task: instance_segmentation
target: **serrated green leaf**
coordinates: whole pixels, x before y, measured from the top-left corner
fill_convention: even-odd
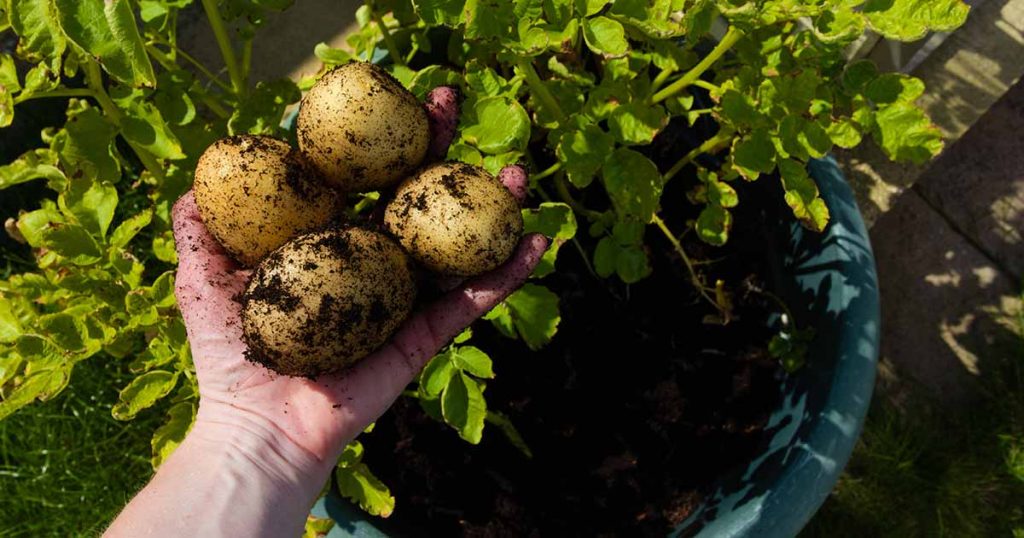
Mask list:
[[[196,407],[193,402],[187,401],[177,403],[170,407],[167,420],[155,431],[151,440],[152,455],[151,460],[152,467],[156,469],[168,458],[181,443],[190,429],[195,419]]]
[[[430,360],[424,368],[420,375],[419,382],[419,390],[422,395],[428,398],[435,398],[439,396],[450,381],[456,371],[452,362],[452,354],[448,351],[437,355]]]
[[[637,29],[651,39],[667,39],[683,34],[685,27],[674,20],[671,15],[679,9],[672,8],[672,0],[616,0],[612,5],[610,15],[633,28]]]
[[[921,38],[931,31],[951,31],[964,24],[970,9],[968,5],[959,0],[868,0],[861,8],[873,29],[887,38],[905,41],[913,41]]]
[[[488,97],[478,100],[474,107],[475,121],[463,129],[463,138],[481,151],[492,155],[513,151],[524,151],[530,136],[530,120],[525,110],[518,102],[505,97]]]
[[[608,118],[609,131],[617,140],[627,145],[636,144],[649,144],[660,131],[668,122],[669,118],[664,108],[657,105],[651,105],[641,102],[634,102],[616,108]]]
[[[517,332],[508,307],[505,303],[500,303],[482,317],[484,319],[490,321],[495,328],[502,334],[507,337],[513,339],[517,337]]]
[[[849,91],[855,93],[859,93],[872,81],[879,76],[879,71],[875,63],[869,60],[859,60],[849,64],[846,68],[842,76],[842,85]]]
[[[112,409],[112,414],[115,419],[123,421],[132,419],[141,411],[150,407],[171,392],[177,383],[179,374],[161,370],[153,370],[145,373],[135,378],[120,392],[119,401]]]
[[[83,319],[67,313],[61,313],[51,314],[40,317],[37,322],[38,330],[64,351],[69,352],[85,350],[90,339],[88,331]]]
[[[720,115],[726,120],[734,126],[738,128],[743,128],[756,126],[762,124],[762,116],[758,111],[755,106],[752,98],[733,89],[729,89],[724,92],[721,98],[720,105]]]
[[[59,367],[37,370],[28,375],[23,382],[10,391],[0,403],[0,420],[4,419],[22,407],[37,399],[44,401],[48,400],[63,390],[70,380],[71,370],[70,366]]]
[[[873,79],[864,89],[864,96],[878,105],[900,102],[911,103],[923,94],[925,88],[921,80],[911,76],[898,73],[887,73]]]
[[[562,134],[556,148],[556,153],[566,172],[568,180],[577,188],[585,188],[590,184],[594,176],[600,169],[603,163],[614,147],[614,139],[595,124],[591,124],[581,129],[572,129]]]
[[[345,64],[352,60],[352,56],[348,52],[341,49],[333,48],[323,42],[319,42],[314,48],[314,52],[315,56],[328,66],[332,66]]]
[[[148,209],[125,220],[114,230],[110,237],[109,243],[112,248],[119,249],[125,247],[140,231],[151,223],[153,216],[153,211]]]
[[[901,102],[878,109],[874,116],[875,126],[872,132],[873,137],[889,158],[898,161],[909,161],[919,164],[923,164],[940,153],[943,147],[941,132],[928,118],[922,110],[911,104]]]
[[[229,134],[257,134],[276,135],[281,134],[282,130],[280,126],[286,109],[290,105],[298,102],[301,98],[301,92],[294,82],[286,78],[282,78],[267,82],[259,82],[249,95],[233,113],[228,122],[228,128]]]
[[[608,156],[604,164],[602,172],[605,188],[617,213],[623,217],[635,217],[642,222],[648,223],[657,209],[663,185],[662,178],[656,166],[645,156],[635,151],[625,148],[619,148]]]
[[[118,203],[118,193],[114,186],[106,182],[96,182],[84,179],[71,179],[68,184],[68,189],[59,196],[58,203],[63,213],[95,236],[101,239],[105,238],[115,210]]]
[[[567,204],[546,202],[535,208],[523,210],[524,226],[524,233],[540,233],[548,237],[552,240],[547,250],[534,270],[532,276],[538,279],[554,272],[558,252],[562,244],[576,235],[577,225],[574,212]]]
[[[813,231],[820,232],[824,230],[829,220],[829,211],[823,200],[820,198],[817,186],[812,178],[808,175],[805,164],[792,159],[786,159],[779,162],[779,171],[785,194],[785,200],[792,210],[795,216],[804,226]]]
[[[517,333],[531,349],[538,349],[548,343],[555,334],[560,321],[559,304],[559,297],[544,286],[528,283],[507,298],[504,303],[515,327]]]
[[[119,86],[111,89],[110,94],[115,103],[127,113],[121,120],[121,134],[128,140],[140,146],[158,158],[175,160],[185,158],[181,143],[166,122],[157,106],[145,97],[152,92],[129,88],[124,86]]]
[[[69,111],[69,119],[64,128],[55,135],[50,147],[58,156],[64,172],[68,177],[80,176],[86,179],[95,179],[115,183],[121,178],[121,169],[115,146],[115,139],[118,129],[110,123],[93,107],[86,106],[73,112]]]
[[[747,180],[754,180],[762,173],[769,173],[774,169],[776,153],[775,147],[767,130],[763,129],[758,129],[740,138],[735,140],[732,150],[733,164],[737,171]]]
[[[416,11],[425,24],[431,26],[440,25],[453,26],[457,25],[461,19],[466,2],[466,0],[413,0]]]
[[[322,518],[309,514],[306,521],[302,538],[325,538],[336,525],[335,521],[329,517]]]
[[[97,241],[84,227],[69,223],[55,224],[44,232],[43,239],[43,244],[61,256],[67,258],[73,265],[92,265],[102,260],[103,252]]]
[[[455,366],[461,370],[479,378],[490,379],[495,377],[492,360],[485,352],[474,346],[461,346],[452,348],[451,353],[452,361]]]
[[[512,40],[512,26],[516,20],[513,9],[513,3],[506,0],[466,0],[464,9],[465,29],[465,38],[470,39],[489,39]]]
[[[9,300],[0,295],[0,343],[6,344],[14,342],[24,332],[20,321],[13,310],[13,306]]]
[[[58,17],[52,0],[8,0],[6,9],[12,29],[19,36],[17,52],[19,56],[31,62],[46,62],[52,72],[60,71],[61,57],[66,49],[67,41],[58,21]]]
[[[835,8],[826,10],[814,21],[814,32],[816,37],[825,44],[842,46],[853,42],[864,34],[866,22],[862,13],[855,11],[851,5],[842,5]]]
[[[721,206],[709,204],[704,207],[695,223],[695,228],[700,239],[709,244],[717,246],[723,245],[727,242],[732,223],[732,214]]]
[[[27,152],[7,164],[0,167],[0,190],[18,184],[37,179],[47,179],[51,186],[60,188],[66,180],[65,176],[56,165],[58,161],[56,154],[48,149],[35,149]]]
[[[623,56],[630,48],[625,36],[625,31],[621,23],[615,20],[602,16],[586,19],[583,23],[583,33],[586,44],[594,53],[612,57]]]
[[[395,500],[386,485],[374,476],[365,463],[359,463],[352,466],[338,466],[335,470],[335,476],[340,494],[359,505],[363,510],[372,515],[383,517],[391,516],[395,506]]]
[[[477,444],[481,441],[486,417],[486,406],[481,387],[479,382],[469,377],[464,373],[460,372],[454,376],[445,388],[441,399],[442,413],[446,423],[455,428],[461,438],[472,444]]]
[[[156,76],[137,27],[134,11],[129,0],[52,0],[57,8],[60,25],[70,40],[100,63],[104,70],[117,80],[125,84],[136,87],[156,87]]]
[[[826,131],[834,144],[844,148],[853,148],[860,144],[862,137],[861,133],[856,124],[850,118],[842,118],[831,123]]]

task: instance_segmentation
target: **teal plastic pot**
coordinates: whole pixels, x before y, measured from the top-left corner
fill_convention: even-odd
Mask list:
[[[671,534],[675,536],[781,538],[795,536],[807,523],[835,485],[852,452],[870,402],[875,378],[880,326],[879,300],[875,264],[868,235],[852,193],[834,159],[812,161],[809,168],[832,214],[831,223],[823,234],[811,233],[792,221],[780,222],[773,247],[776,290],[792,308],[800,326],[815,327],[816,333],[806,366],[783,382],[781,403],[770,418],[763,446],[758,456],[714,485],[703,504]],[[360,510],[332,494],[317,505],[315,513],[332,516],[337,523],[330,537],[384,537]]]

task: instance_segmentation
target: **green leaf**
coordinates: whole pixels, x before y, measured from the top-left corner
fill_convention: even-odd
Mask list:
[[[73,265],[92,265],[102,260],[103,252],[96,240],[84,227],[75,224],[64,223],[55,224],[44,233],[43,243],[59,255],[67,258]]]
[[[872,80],[864,89],[864,96],[870,99],[877,105],[899,102],[912,103],[924,92],[924,83],[918,78],[898,73],[886,73]]]
[[[504,302],[518,334],[530,348],[536,350],[548,343],[555,334],[560,320],[558,296],[545,287],[532,283],[528,283],[508,297]]]
[[[428,398],[435,398],[440,395],[449,382],[456,371],[452,362],[452,357],[449,350],[437,355],[430,360],[424,368],[420,375],[419,384],[419,389],[422,395]]]
[[[64,214],[72,219],[95,236],[101,239],[105,238],[109,226],[113,218],[114,212],[118,202],[118,194],[116,188],[108,182],[96,182],[80,179],[71,179],[67,190],[59,196],[58,201],[59,206]]]
[[[125,220],[117,227],[111,235],[109,243],[112,248],[119,249],[125,247],[140,231],[151,223],[153,217],[153,213],[152,209],[148,209]]]
[[[864,16],[849,5],[843,5],[832,9],[825,10],[816,20],[814,26],[814,33],[816,37],[826,44],[843,46],[853,42],[864,34],[866,23]]]
[[[873,29],[884,36],[893,39],[904,41],[913,41],[921,38],[931,31],[952,31],[964,23],[970,9],[968,5],[958,0],[868,0],[861,8]]]
[[[561,203],[546,202],[535,208],[523,209],[524,233],[540,233],[548,237],[552,240],[547,250],[534,270],[532,277],[540,278],[554,272],[557,255],[562,243],[576,236],[577,224],[574,213],[568,205]]]
[[[190,401],[176,403],[169,408],[167,421],[154,432],[151,442],[152,453],[151,462],[154,469],[158,468],[182,442],[194,422],[196,411],[196,405]]]
[[[146,95],[153,92],[121,86],[116,86],[110,91],[110,95],[119,108],[126,112],[121,121],[121,134],[128,140],[144,148],[158,158],[167,159],[185,159],[181,144],[164,119],[160,111],[154,103],[146,99]]]
[[[461,438],[472,444],[479,444],[482,438],[486,414],[486,406],[481,387],[479,382],[461,372],[454,376],[445,388],[441,397],[442,412],[445,422],[455,428]]]
[[[662,179],[655,164],[642,154],[626,148],[620,148],[608,156],[603,167],[602,174],[606,190],[619,216],[633,216],[645,223],[650,221],[658,206],[662,188]]]
[[[727,242],[732,223],[732,215],[727,209],[715,204],[709,204],[704,207],[695,223],[695,228],[700,239],[709,244],[717,246],[723,245]]]
[[[514,322],[508,307],[505,303],[500,303],[482,317],[484,319],[490,321],[495,328],[506,337],[515,339],[517,337],[517,333]]]
[[[161,370],[154,370],[143,374],[132,380],[127,387],[121,390],[118,403],[112,409],[112,414],[115,419],[123,421],[132,419],[141,411],[150,407],[171,392],[177,383],[179,374]]]
[[[898,161],[909,161],[919,164],[923,164],[940,153],[943,147],[941,132],[928,118],[922,110],[911,104],[902,102],[878,109],[875,115],[875,127],[872,132],[873,137],[889,158]]]
[[[24,381],[7,394],[0,404],[0,420],[4,419],[22,407],[37,399],[44,401],[48,400],[64,389],[70,380],[71,366],[62,366],[60,367],[36,370],[26,377]]]
[[[158,76],[158,87],[152,96],[152,101],[163,120],[171,124],[179,126],[190,124],[196,117],[196,106],[189,92],[194,82],[192,75],[186,70],[169,71],[161,72]]]
[[[301,100],[301,92],[294,82],[286,78],[282,78],[272,81],[258,83],[249,95],[233,113],[228,122],[228,130],[230,135],[243,134],[257,134],[278,135],[283,131],[280,127],[286,107]]]
[[[65,352],[78,352],[86,349],[90,340],[87,328],[83,319],[64,312],[39,317],[37,322],[39,331]]]
[[[417,13],[423,21],[429,26],[443,25],[450,26],[456,26],[460,21],[467,0],[412,0]]]
[[[335,470],[335,478],[341,495],[356,503],[365,511],[373,516],[388,517],[393,512],[395,505],[395,500],[386,485],[373,475],[365,463],[360,463],[350,466],[338,466]]]
[[[861,133],[856,124],[850,118],[842,118],[831,123],[827,129],[827,133],[834,144],[844,148],[853,148],[860,144],[862,137]]]
[[[761,124],[762,116],[755,107],[752,98],[733,89],[729,89],[724,92],[721,98],[720,105],[720,113],[722,117],[737,128],[749,127]]]
[[[581,129],[572,129],[562,134],[556,148],[556,154],[561,162],[569,180],[573,185],[579,188],[584,188],[588,186],[606,158],[614,148],[614,139],[596,125],[591,124]]]
[[[320,42],[315,46],[314,51],[315,56],[328,66],[332,66],[345,64],[352,60],[352,56],[348,52],[341,49],[332,48],[324,42]]]
[[[13,306],[8,299],[0,296],[0,343],[6,344],[14,342],[24,332],[20,321],[13,310]]]
[[[503,97],[488,97],[478,100],[474,106],[475,122],[465,127],[462,137],[483,152],[491,154],[498,154],[514,150],[523,152],[530,137],[530,118],[519,102]]]
[[[609,0],[575,0],[577,12],[584,16],[589,17],[599,12],[608,4]]]
[[[19,56],[31,62],[47,62],[52,72],[60,71],[61,58],[66,48],[66,37],[59,24],[53,0],[8,0],[6,9],[12,29],[19,36],[17,52]]]
[[[731,208],[738,205],[738,196],[735,190],[732,186],[725,182],[718,180],[716,175],[706,181],[707,194],[708,202],[726,208]]]
[[[509,40],[513,39],[512,30],[513,24],[516,20],[513,2],[506,0],[466,0],[464,9],[465,25],[465,38],[470,39],[494,39]]]
[[[480,378],[490,379],[495,377],[492,360],[485,352],[474,346],[452,347],[451,354],[452,360],[454,365],[461,370]]]
[[[684,34],[684,26],[675,21],[671,15],[680,8],[673,9],[673,0],[617,0],[612,4],[611,15],[632,27],[637,29],[651,39],[665,39]]]
[[[105,120],[96,108],[86,106],[74,112],[69,111],[69,119],[64,129],[56,134],[51,144],[51,148],[59,157],[64,173],[69,177],[81,176],[87,179],[95,179],[116,183],[121,178],[121,169],[115,147],[116,127]]]
[[[529,459],[533,459],[533,454],[520,433],[511,421],[509,417],[502,413],[495,411],[488,410],[486,416],[486,422],[498,427],[512,445],[520,451],[523,455]]]
[[[845,70],[842,76],[842,84],[848,90],[854,93],[859,93],[872,81],[879,75],[879,71],[876,65],[871,60],[859,60],[848,65]]]
[[[625,144],[649,144],[660,131],[668,122],[669,118],[664,108],[657,105],[649,105],[643,102],[634,102],[618,107],[613,111],[608,119],[609,131],[617,140]]]
[[[598,54],[612,57],[623,56],[629,49],[629,45],[625,37],[625,31],[621,23],[605,16],[600,16],[586,19],[583,24],[583,31],[585,42],[592,51]]]
[[[0,167],[0,190],[18,184],[37,179],[46,179],[55,187],[63,184],[66,180],[64,175],[56,165],[58,161],[57,156],[54,152],[48,149],[35,149],[29,151],[7,164]]]
[[[779,162],[779,170],[785,194],[785,201],[793,211],[795,217],[807,228],[817,232],[823,231],[829,220],[829,211],[824,201],[820,198],[817,186],[807,172],[805,164],[790,158]]]
[[[325,538],[336,525],[335,521],[329,517],[322,518],[309,514],[306,521],[302,538]]]
[[[732,151],[733,164],[737,171],[747,180],[754,180],[762,173],[770,173],[775,167],[776,150],[769,133],[764,129],[758,129],[740,138],[735,139]]]
[[[156,77],[137,27],[135,17],[130,0],[52,0],[57,7],[60,24],[70,40],[100,63],[104,70],[117,80],[130,86],[156,87]]]
[[[155,236],[152,241],[152,250],[157,259],[169,263],[176,264],[178,260],[172,231],[168,230],[159,235]]]

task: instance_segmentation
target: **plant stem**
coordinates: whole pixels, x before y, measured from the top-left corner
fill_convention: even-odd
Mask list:
[[[105,115],[120,129],[122,125],[123,115],[120,109],[112,100],[104,88],[99,64],[90,59],[83,67],[89,88],[92,92],[93,96],[99,103]],[[129,140],[125,136],[125,140],[136,154],[147,171],[162,183],[165,178],[163,168],[154,155],[144,148]]]
[[[12,101],[16,105],[29,100],[44,98],[75,97],[94,97],[94,92],[88,88],[57,88],[57,89],[26,95],[20,95]]]
[[[720,310],[718,302],[707,293],[707,289],[697,273],[693,262],[686,253],[677,237],[672,233],[664,222],[658,215],[654,215],[652,220],[670,242],[677,253],[683,261],[690,275],[692,284],[697,288],[702,297],[717,309]]]
[[[382,17],[376,9],[375,2],[368,2],[367,4],[371,13],[371,17],[377,25],[380,30],[387,49],[394,63],[398,65],[405,65],[405,60],[398,51],[398,48],[387,26],[383,21]]]
[[[537,181],[547,178],[555,173],[560,170],[562,165],[560,161],[555,163],[546,169],[537,174],[533,176],[532,180]]]
[[[242,77],[245,87],[248,87],[248,83],[250,79],[251,69],[251,64],[254,38],[249,38],[243,42],[241,63],[242,65]]]
[[[721,40],[711,52],[696,65],[681,77],[670,85],[654,94],[651,98],[650,103],[655,104],[675,95],[688,86],[692,84],[742,37],[742,31],[732,25]]]
[[[572,197],[565,180],[565,176],[564,172],[560,172],[555,175],[554,183],[559,197],[576,212],[591,220],[597,220],[603,215],[600,212],[587,208]]]
[[[723,129],[697,147],[692,150],[675,163],[663,176],[663,182],[666,183],[670,180],[689,163],[702,154],[707,153],[711,153],[730,141],[732,137],[732,132],[727,132]]]
[[[560,124],[564,123],[566,116],[558,103],[540,79],[531,62],[525,58],[517,58],[516,65],[525,76],[527,84],[532,92],[542,103],[553,114]]]
[[[161,43],[172,48],[177,56],[179,55],[190,63],[213,83],[228,93],[234,92],[232,88],[221,80],[218,76],[213,73],[206,67],[188,54],[172,45]],[[152,56],[167,69],[170,70],[177,67],[177,63],[165,53],[152,44],[146,44],[147,51]]]
[[[675,69],[664,69],[658,74],[652,82],[651,91],[652,93],[657,92],[666,81],[675,73]]]
[[[721,92],[720,87],[702,79],[698,79],[694,80],[692,84],[695,86],[705,89],[712,92],[719,93]]]
[[[224,22],[219,12],[216,0],[202,0],[203,7],[225,62],[231,80],[233,91],[237,96],[245,95],[246,89],[245,82],[242,74]]]

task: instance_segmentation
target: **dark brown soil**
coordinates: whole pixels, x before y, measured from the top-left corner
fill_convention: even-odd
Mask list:
[[[680,262],[662,236],[648,234],[654,273],[647,279],[631,286],[590,276],[572,245],[562,248],[556,273],[542,282],[561,296],[562,322],[554,342],[533,353],[523,343],[504,338],[485,323],[477,323],[472,343],[487,351],[495,361],[496,379],[488,383],[486,395],[489,408],[508,415],[533,453],[532,460],[515,448],[493,424],[486,427],[483,443],[475,447],[460,440],[453,430],[429,417],[414,399],[403,398],[378,422],[374,433],[364,436],[368,464],[391,489],[397,500],[395,514],[380,526],[398,536],[663,536],[689,515],[716,479],[755,456],[769,412],[778,404],[781,369],[767,354],[769,306],[756,296],[737,295],[736,319],[727,326],[703,323],[711,308],[698,301]],[[713,272],[734,285],[749,277],[767,281],[765,221],[749,212],[738,215],[730,246],[714,250],[689,238],[687,249],[696,259],[716,259]],[[777,194],[777,185],[737,185],[742,200]],[[684,201],[664,213],[677,231],[693,211]],[[662,200],[685,200],[686,181],[680,178]],[[584,227],[578,235],[589,252],[593,247]]]

